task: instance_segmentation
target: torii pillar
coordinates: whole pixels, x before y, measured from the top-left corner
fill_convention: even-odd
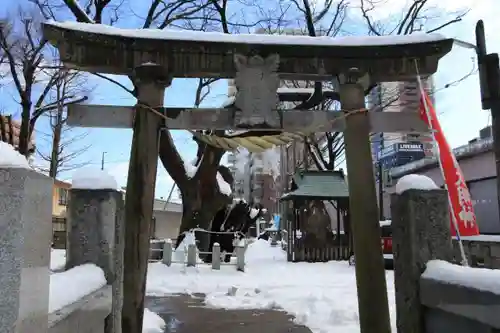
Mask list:
[[[340,97],[342,109],[346,115],[346,128],[344,136],[348,181],[350,208],[350,219],[354,243],[354,250],[356,261],[355,267],[358,297],[358,304],[361,333],[391,333],[385,270],[380,240],[380,232],[378,208],[370,143],[370,119],[365,104],[364,88],[360,81],[361,74],[358,70],[353,68],[345,77],[345,81],[340,87]]]
[[[166,72],[164,67],[153,65],[146,65],[135,68],[133,75],[133,81],[137,91],[137,102],[133,124],[133,135],[127,182],[125,205],[125,232],[123,286],[122,333],[142,333],[144,306],[144,301],[150,241],[151,223],[153,216],[153,209],[158,160],[160,130],[163,120],[149,108],[163,107],[165,90],[171,83],[171,78]]]

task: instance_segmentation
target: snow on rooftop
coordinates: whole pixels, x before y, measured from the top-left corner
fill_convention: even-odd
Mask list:
[[[313,333],[338,332],[359,332],[359,324],[355,270],[345,262],[309,263],[302,262],[296,263],[287,262],[287,253],[278,246],[274,247],[268,242],[261,239],[249,244],[245,254],[245,273],[238,272],[234,265],[223,265],[220,270],[212,270],[210,265],[199,265],[192,267],[174,263],[169,267],[159,263],[150,264],[148,269],[147,286],[147,294],[153,296],[162,296],[181,293],[185,294],[202,293],[206,295],[205,304],[210,307],[226,309],[280,309],[295,317],[294,323],[306,325]],[[395,321],[394,282],[392,271],[387,271],[386,274],[393,332],[396,332]]]
[[[118,190],[118,185],[114,177],[109,174],[103,170],[91,168],[83,168],[78,170],[73,173],[72,182],[72,189],[87,189],[96,190],[103,189]]]
[[[427,263],[426,269],[422,276],[422,277],[448,283],[476,289],[483,291],[488,291],[500,295],[500,270],[489,269],[485,268],[478,268],[466,267],[452,264],[448,262],[440,260],[432,260]]]
[[[94,264],[84,264],[63,272],[51,274],[50,277],[50,284],[49,313],[53,313],[58,310],[77,301],[86,296],[98,290],[106,285],[106,279],[103,270]]]
[[[20,168],[29,169],[31,168],[26,158],[15,150],[13,146],[2,141],[0,141],[0,168]]]
[[[432,179],[426,176],[422,175],[415,174],[412,174],[401,177],[398,181],[396,185],[396,193],[401,194],[406,191],[411,189],[426,190],[433,190],[439,188]]]
[[[334,38],[325,36],[314,37],[295,35],[277,35],[255,34],[227,34],[216,32],[205,32],[185,30],[153,29],[123,29],[106,25],[71,22],[60,22],[50,21],[46,23],[52,26],[79,31],[108,35],[145,39],[175,40],[207,42],[242,43],[255,44],[283,45],[334,46],[369,46],[392,45],[433,42],[447,39],[443,35],[434,33],[430,34],[422,33],[416,33],[409,35],[373,36],[358,36],[338,37]]]

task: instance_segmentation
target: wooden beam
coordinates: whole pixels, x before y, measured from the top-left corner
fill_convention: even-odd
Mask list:
[[[347,127],[344,136],[349,191],[350,215],[350,224],[353,235],[354,251],[356,262],[355,266],[360,326],[360,333],[386,333],[391,332],[386,279],[380,240],[380,229],[378,215],[377,195],[375,190],[373,165],[369,134],[370,134],[370,120],[368,112],[357,112],[346,118]],[[364,107],[365,99],[362,85],[354,83],[342,84],[340,90],[341,103],[346,110],[357,110]]]
[[[133,333],[142,332],[146,283],[150,241],[150,235],[153,216],[153,208],[159,149],[159,139],[162,120],[144,107],[138,107],[134,122],[125,203],[125,234],[124,257],[123,286],[122,333]],[[163,105],[165,86],[169,86],[169,81],[160,69],[150,66],[144,66],[136,69],[135,78],[135,85],[138,91],[138,100],[141,105]]]
[[[131,128],[135,107],[123,106],[89,105],[80,104],[68,105],[68,115],[67,122],[69,126],[111,128]],[[170,129],[217,129],[222,130],[235,129],[233,114],[233,110],[210,108],[200,109],[178,108],[166,108],[159,110],[169,117],[165,125]],[[277,110],[282,116],[282,125],[280,129],[291,132],[308,129],[320,131],[334,131],[341,132],[346,130],[345,113],[339,112],[316,110]],[[401,112],[370,112],[368,116],[370,121],[370,132],[402,133],[424,133],[429,131],[428,126],[420,118],[419,113]]]

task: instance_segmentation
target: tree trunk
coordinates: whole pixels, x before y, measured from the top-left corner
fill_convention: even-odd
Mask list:
[[[182,200],[183,204],[183,214],[179,231],[179,235],[194,228],[198,228],[210,230],[212,220],[217,212],[231,202],[231,198],[220,193],[217,185],[210,179],[200,180],[195,178],[189,180],[187,184],[181,189]],[[198,232],[195,234],[198,242],[198,247],[200,251],[208,251],[210,237],[209,233]],[[180,244],[182,237],[177,238],[176,247]]]
[[[18,152],[23,155],[27,158],[29,154],[30,131],[30,119],[31,103],[22,103],[22,118],[19,136],[19,141]]]
[[[57,175],[58,171],[60,156],[60,146],[62,130],[63,122],[63,106],[59,104],[55,118],[55,122],[52,124],[53,128],[53,136],[51,157],[49,171],[49,177],[53,178],[55,179]]]

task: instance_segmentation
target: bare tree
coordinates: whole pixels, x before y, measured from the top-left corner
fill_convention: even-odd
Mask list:
[[[18,150],[22,155],[29,156],[29,145],[37,120],[46,112],[55,108],[55,103],[46,104],[46,100],[49,93],[59,79],[59,68],[53,65],[54,61],[47,52],[46,47],[47,42],[42,36],[40,29],[41,18],[38,13],[19,6],[16,17],[0,19],[0,47],[7,62],[10,76],[19,97],[18,102],[21,108],[21,125]],[[74,102],[74,100],[63,100],[63,105]]]

